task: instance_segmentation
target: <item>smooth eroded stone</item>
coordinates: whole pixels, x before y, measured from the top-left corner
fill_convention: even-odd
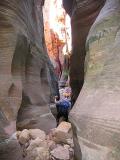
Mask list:
[[[8,139],[8,140],[1,142],[0,143],[0,160],[23,160],[22,154],[22,150],[17,140],[12,140]]]
[[[56,142],[60,142],[67,143],[67,139],[71,139],[72,137],[71,124],[67,122],[61,122],[58,127],[53,130],[52,132],[54,141]]]
[[[19,138],[20,139],[18,139],[20,144],[24,144],[28,142],[30,139],[30,134],[29,130],[25,129],[20,133]]]
[[[27,152],[27,158],[30,160],[49,160],[50,155],[49,157],[49,151],[47,147],[46,148],[44,147],[37,147],[35,148],[29,152]]]
[[[77,155],[77,160],[78,160],[82,152],[82,159],[87,160],[119,160],[120,158],[120,105],[120,59],[120,0],[106,0],[104,5],[92,26],[91,27],[89,33],[87,37],[86,46],[85,77],[84,84],[75,104],[70,114],[70,119],[74,127],[74,136],[75,148]],[[84,1],[77,0],[80,5],[83,1],[87,4],[87,1]],[[78,153],[78,141],[81,152]],[[92,4],[88,7],[92,7],[96,4]],[[83,14],[86,14],[83,9]],[[102,2],[100,1],[96,1],[97,2]]]
[[[71,124],[67,122],[61,122],[56,129],[56,131],[63,131],[65,133],[69,133],[71,129]]]
[[[46,136],[45,132],[39,129],[29,129],[30,135],[31,138],[34,139],[38,138],[42,140],[45,140]]]
[[[30,143],[28,149],[27,147],[27,151],[29,151],[29,152],[33,150],[34,148],[38,147],[42,147],[43,146],[48,147],[47,143],[48,142],[44,140],[44,141],[39,138],[34,139],[36,140],[30,140]]]
[[[43,0],[5,0],[0,2],[0,142],[10,138],[13,133],[16,132],[16,122],[18,123],[17,128],[19,130],[34,128],[39,128],[48,131],[52,128],[56,126],[56,122],[50,111],[49,105],[51,97],[53,97],[58,93],[57,80],[54,73],[54,69],[51,63],[47,53],[45,45],[44,34],[42,6]],[[17,156],[17,145],[14,149],[14,144],[8,145],[8,149],[6,148],[7,153],[4,157],[1,149],[0,156],[0,160],[2,156],[6,160],[8,154],[9,159],[13,160],[17,159],[21,160]],[[28,141],[29,137],[27,133],[24,133],[24,135],[19,137],[22,144],[26,143]],[[17,158],[11,158],[15,156]]]
[[[69,160],[70,159],[69,155],[69,151],[68,148],[65,148],[61,146],[59,146],[50,152],[52,156],[59,160]]]

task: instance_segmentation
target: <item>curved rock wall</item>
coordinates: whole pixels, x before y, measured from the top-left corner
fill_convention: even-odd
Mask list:
[[[89,34],[87,38],[86,47],[86,52],[87,52],[85,64],[85,81],[83,87],[77,100],[70,115],[70,118],[76,129],[77,136],[76,134],[75,141],[77,137],[78,138],[81,151],[76,152],[76,159],[80,160],[80,156],[82,160],[119,160],[120,158],[120,114],[120,80],[119,76],[120,70],[119,64],[120,60],[120,56],[119,52],[120,48],[120,0],[106,0],[105,4],[91,28]],[[83,12],[82,15],[86,14],[86,12]],[[76,45],[76,51],[78,48],[76,43]],[[94,4],[97,5],[97,0]],[[80,69],[77,64],[76,67]],[[82,156],[80,155],[82,151]]]
[[[46,131],[55,126],[55,121],[50,112],[49,107],[50,98],[57,94],[57,83],[56,79],[54,75],[53,68],[48,57],[44,41],[43,26],[42,10],[42,6],[43,0],[4,0],[0,2],[0,159],[10,159],[14,160],[21,159],[19,156],[20,154],[17,150],[16,140],[11,140],[10,138],[12,134],[16,131],[16,119],[18,119],[18,129],[27,128],[40,128],[46,130]],[[16,152],[14,149],[14,155],[12,150],[16,147]]]
[[[90,28],[95,20],[101,9],[104,4],[104,2],[105,0],[98,1],[100,0],[85,0],[83,1],[79,0],[75,1],[73,0],[73,3],[71,0],[71,7],[68,4],[68,8],[66,4],[68,0],[64,0],[64,4],[65,8],[68,13],[70,12],[71,14],[71,18],[72,36],[72,54],[71,58],[70,75],[70,83],[72,90],[72,100],[74,101],[76,100],[83,85],[84,79],[84,61],[86,53],[85,46],[87,36],[90,29]],[[71,9],[72,7],[72,13],[71,13]]]

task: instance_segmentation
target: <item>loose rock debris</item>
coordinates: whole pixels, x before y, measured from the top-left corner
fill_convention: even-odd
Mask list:
[[[74,160],[74,146],[73,142],[72,133],[71,124],[67,122],[61,122],[57,128],[52,129],[48,135],[43,131],[39,129],[28,129],[30,130],[25,129],[22,131],[17,131],[16,135],[19,142],[23,150],[23,157],[28,159],[31,160]]]

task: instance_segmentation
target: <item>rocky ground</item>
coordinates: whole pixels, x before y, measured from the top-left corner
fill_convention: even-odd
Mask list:
[[[22,131],[17,131],[16,135],[19,142],[23,150],[23,157],[30,160],[74,160],[74,147],[73,143],[72,134],[71,124],[67,122],[61,122],[57,128],[52,129],[48,135],[43,131],[39,129],[28,129],[30,130],[25,129]]]

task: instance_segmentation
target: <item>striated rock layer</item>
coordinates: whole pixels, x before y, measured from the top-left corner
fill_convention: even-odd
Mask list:
[[[10,139],[11,135],[16,131],[16,119],[18,120],[18,129],[27,128],[39,128],[43,129],[47,131],[55,126],[55,121],[50,112],[49,107],[49,103],[52,97],[57,94],[57,84],[56,79],[54,75],[53,68],[48,57],[44,41],[43,23],[42,12],[42,8],[43,0],[5,0],[0,2],[0,159],[9,159],[14,160],[21,159],[19,150],[19,145],[16,145],[17,141]]]
[[[71,16],[71,20],[72,36],[72,54],[71,58],[70,75],[70,82],[72,90],[72,98],[74,102],[76,100],[83,85],[84,79],[84,61],[86,53],[85,46],[87,36],[90,29],[90,28],[95,20],[100,11],[100,10],[104,4],[104,2],[105,0],[98,1],[100,0],[86,0],[80,1],[82,0],[73,1],[75,0],[70,0],[70,4],[68,1],[69,0],[63,0],[63,4],[65,9]],[[71,3],[71,7],[70,5]]]
[[[71,122],[73,123],[74,131],[75,152],[77,160],[120,160],[120,108],[120,81],[119,77],[120,69],[119,64],[120,60],[120,56],[119,52],[120,48],[120,1],[118,0],[106,0],[104,7],[103,5],[103,1],[92,0],[90,1],[85,0],[83,1],[77,0],[75,5],[80,9],[77,12],[74,6],[72,17],[72,21],[73,47],[73,53],[71,61],[71,79],[72,89],[76,88],[80,88],[80,79],[83,74],[83,68],[85,52],[86,52],[85,67],[85,78],[83,87],[70,115]],[[103,6],[102,10],[100,12],[100,8]],[[79,83],[75,86],[76,81]],[[85,46],[85,41],[86,43],[86,49]],[[97,18],[95,21],[95,16]],[[78,139],[79,145],[77,142]]]

